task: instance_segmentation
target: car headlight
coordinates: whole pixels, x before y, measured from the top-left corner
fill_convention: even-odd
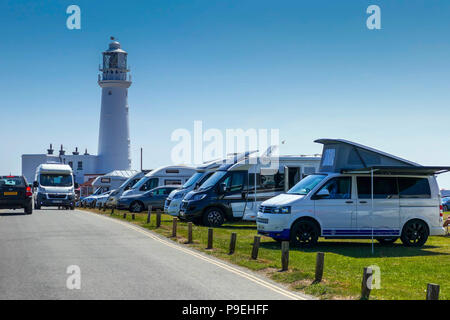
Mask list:
[[[206,196],[206,194],[195,194],[195,196],[194,194],[190,200],[194,201],[198,201],[204,199]]]
[[[289,206],[283,206],[281,207],[276,207],[272,209],[272,213],[279,214],[290,214],[291,212],[291,207]]]

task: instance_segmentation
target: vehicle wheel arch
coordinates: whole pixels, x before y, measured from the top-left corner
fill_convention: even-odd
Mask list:
[[[232,214],[229,209],[227,209],[224,205],[216,203],[212,203],[214,204],[210,204],[204,208],[202,212],[202,217],[206,212],[206,211],[210,209],[211,208],[217,208],[221,210],[224,215],[225,220],[228,220],[232,218]]]
[[[310,221],[316,224],[317,227],[319,231],[319,237],[322,233],[322,226],[318,220],[313,217],[309,216],[301,216],[294,220],[291,224],[290,229],[292,229],[295,224],[301,221]]]
[[[406,220],[405,220],[400,229],[400,235],[401,235],[403,231],[406,224],[412,221],[420,221],[424,223],[427,229],[429,236],[431,231],[430,226],[426,219],[425,219],[421,217],[411,217]]]
[[[132,209],[133,204],[139,203],[142,207],[142,211],[146,210],[145,209],[145,204],[140,200],[134,200],[134,201],[130,203],[129,210],[131,212],[135,212]]]

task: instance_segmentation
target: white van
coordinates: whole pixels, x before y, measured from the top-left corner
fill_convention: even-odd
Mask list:
[[[69,165],[61,164],[42,164],[37,167],[33,186],[36,192],[34,201],[35,209],[39,209],[43,206],[53,206],[69,208],[73,211],[75,204],[75,194],[74,190],[78,187],[74,181],[72,169]]]
[[[182,185],[196,172],[195,168],[186,166],[177,166],[171,165],[173,166],[166,166],[158,168],[153,170],[148,173],[143,177],[129,190],[125,191],[121,196],[127,196],[141,194],[145,192],[153,189],[159,186],[170,185]]]
[[[304,177],[315,172],[319,166],[321,157],[315,156],[251,156],[235,163],[227,163],[223,165],[197,189],[190,192],[184,197],[179,213],[180,219],[211,226],[220,226],[226,221],[240,220],[255,221],[257,216],[257,211],[261,202],[281,193],[286,190]]]
[[[450,171],[450,167],[425,167],[380,151],[345,140],[323,139],[315,141],[324,144],[323,155],[319,172],[302,180],[285,194],[279,195],[262,203],[258,211],[257,224],[258,233],[279,240],[290,240],[294,246],[313,246],[320,236],[327,238],[345,238],[362,239],[373,238],[382,243],[388,243],[396,241],[400,237],[405,246],[421,246],[426,242],[429,235],[444,235],[442,210],[438,185],[434,174]]]

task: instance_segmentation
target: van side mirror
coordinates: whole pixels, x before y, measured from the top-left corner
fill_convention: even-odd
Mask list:
[[[38,187],[38,182],[36,181],[33,182],[33,187],[36,188]]]
[[[226,193],[227,191],[227,187],[226,183],[221,183],[219,188],[219,192],[222,193]]]
[[[325,198],[330,196],[329,190],[324,188],[322,189],[318,192],[317,192],[315,196],[316,196],[317,199]]]

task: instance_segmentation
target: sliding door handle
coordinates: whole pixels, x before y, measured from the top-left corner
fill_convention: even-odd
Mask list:
[[[349,200],[344,203],[350,204],[354,202],[350,200]]]
[[[362,203],[363,204],[368,202],[366,201],[360,201],[360,203]]]

